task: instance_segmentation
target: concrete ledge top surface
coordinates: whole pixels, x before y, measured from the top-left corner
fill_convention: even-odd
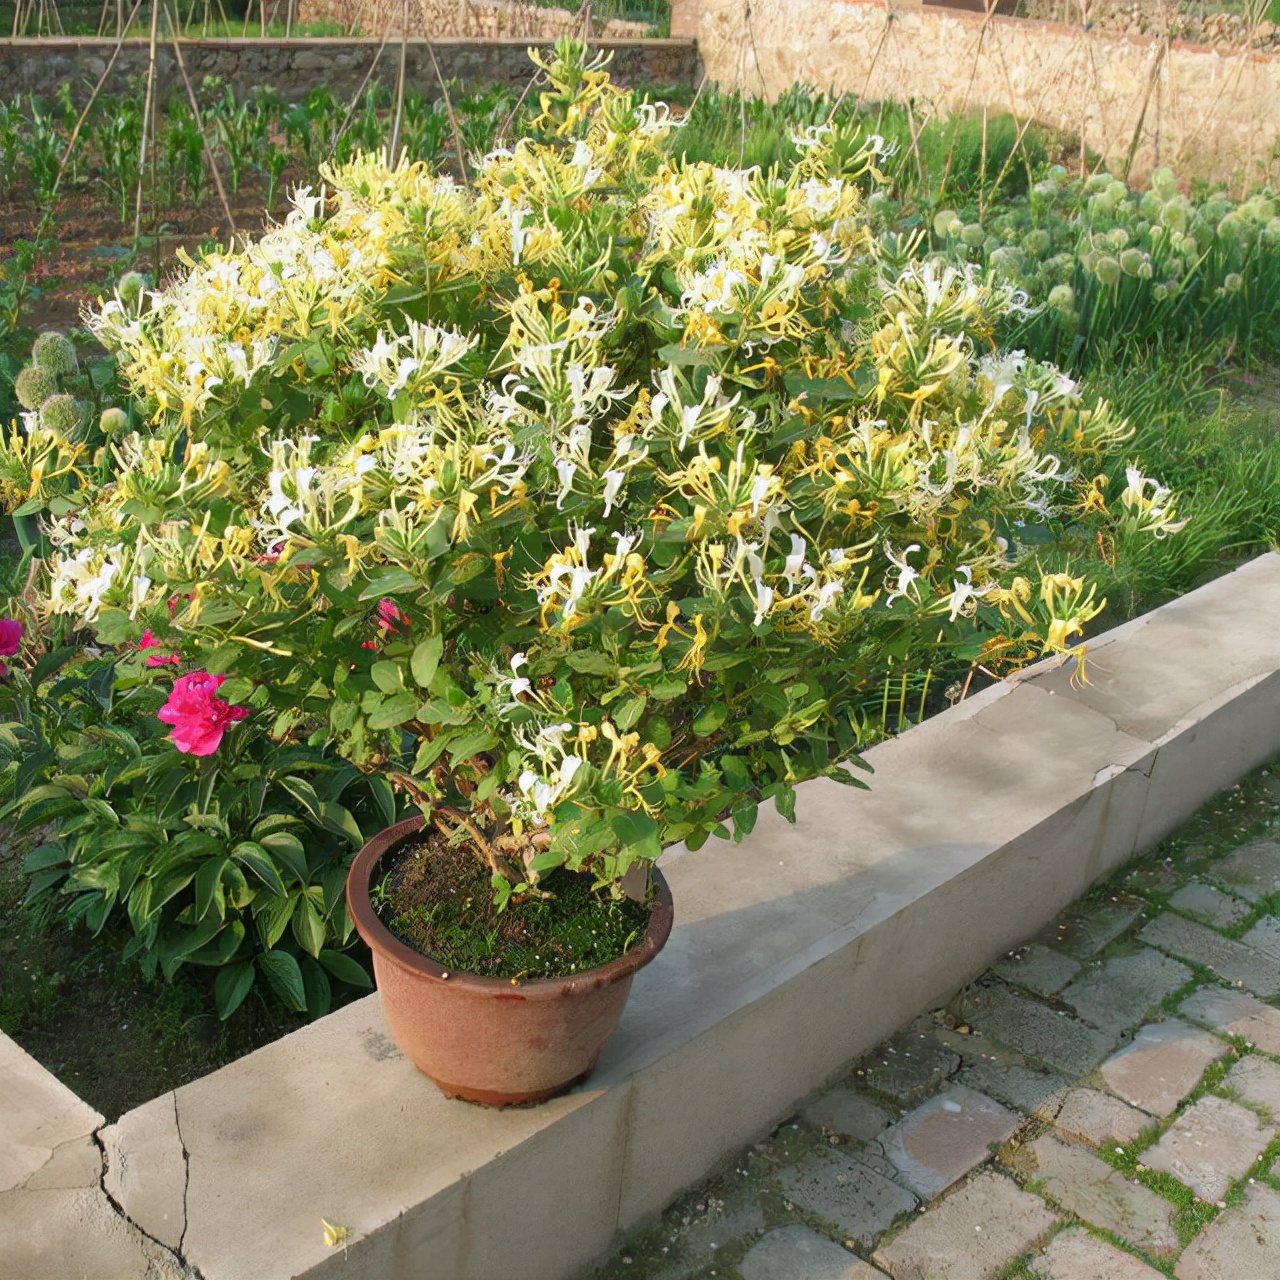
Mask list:
[[[386,1274],[345,1270],[347,1255],[324,1244],[321,1217],[348,1228],[353,1261],[361,1240],[388,1233],[400,1242],[377,1265],[392,1268],[407,1233],[420,1243],[443,1231],[513,1153],[551,1153],[578,1132],[592,1135],[584,1149],[604,1161],[611,1143],[626,1145],[635,1081],[663,1074],[788,983],[842,949],[857,948],[878,927],[924,905],[946,884],[963,885],[973,870],[1017,845],[1037,876],[1059,885],[1057,910],[1109,867],[1097,866],[1078,884],[1041,842],[1048,831],[1071,847],[1073,824],[1118,777],[1148,778],[1161,745],[1224,703],[1243,698],[1280,671],[1280,555],[1263,556],[1157,611],[1089,642],[1088,685],[1072,684],[1068,665],[1043,662],[867,752],[869,793],[822,780],[803,785],[793,827],[763,808],[756,830],[741,846],[714,841],[696,853],[674,848],[662,860],[676,901],[676,924],[665,952],[638,976],[619,1029],[587,1086],[535,1109],[495,1112],[445,1100],[394,1048],[373,995],[122,1118],[118,1146],[168,1154],[156,1167],[187,1166],[186,1192],[172,1242],[207,1280],[268,1280],[268,1276]],[[1132,853],[1144,830],[1161,830],[1143,791],[1115,839],[1118,860]],[[147,1204],[172,1194],[135,1168],[129,1216],[145,1226]],[[616,1187],[599,1212],[614,1215],[606,1234],[634,1217]],[[405,1216],[426,1202],[437,1206],[411,1229]],[[466,1275],[497,1275],[473,1259]],[[477,1236],[456,1249],[484,1250]],[[1013,919],[1005,946],[1021,940]],[[812,1079],[779,1106],[821,1083]],[[449,1276],[449,1270],[393,1273]]]

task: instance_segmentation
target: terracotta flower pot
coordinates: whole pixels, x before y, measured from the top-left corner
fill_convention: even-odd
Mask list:
[[[498,1107],[545,1100],[588,1076],[619,1019],[635,972],[654,958],[667,940],[673,921],[672,898],[663,876],[654,868],[657,896],[644,936],[631,951],[605,965],[566,978],[520,981],[453,972],[397,939],[377,916],[369,896],[369,885],[383,857],[424,825],[420,815],[386,829],[369,841],[353,860],[347,880],[347,900],[355,926],[372,951],[375,977],[390,1032],[403,1053],[448,1096]]]

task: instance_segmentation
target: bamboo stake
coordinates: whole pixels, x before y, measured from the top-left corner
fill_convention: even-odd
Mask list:
[[[380,44],[361,82],[349,103],[341,122],[331,137],[331,150],[336,148],[338,139],[344,132],[354,112],[357,104],[379,63],[388,41],[392,25],[392,18],[387,19]]]
[[[1140,142],[1143,127],[1152,92],[1155,86],[1159,72],[1170,43],[1168,35],[1159,44],[1147,83],[1138,117],[1130,143],[1121,176],[1126,182]]]
[[[426,38],[426,44],[443,98],[453,135],[456,154],[463,183],[469,182],[469,169],[467,164],[461,131],[448,90],[436,57],[429,34]]]
[[[81,129],[113,67],[121,50],[124,38],[123,31],[121,31],[111,55],[71,133],[59,165],[58,171],[50,195],[56,195],[62,177]],[[137,0],[129,19],[130,26],[140,10],[142,0]]]
[[[134,232],[133,237],[135,249],[140,238],[142,203],[142,192],[147,154],[147,141],[149,120],[154,133],[154,119],[152,113],[155,79],[158,0],[152,0],[149,43],[149,57],[140,145],[138,185],[136,195]]]
[[[402,0],[402,31],[396,92],[394,119],[389,151],[389,162],[393,168],[398,164],[400,151],[400,138],[402,129],[406,72],[408,29],[408,0]]]
[[[238,230],[235,221],[210,144],[201,123],[201,117],[197,99],[183,60],[179,41],[171,11],[166,6],[166,18],[169,24],[172,40],[172,45],[196,127],[200,130],[202,145],[232,236],[236,235]]]

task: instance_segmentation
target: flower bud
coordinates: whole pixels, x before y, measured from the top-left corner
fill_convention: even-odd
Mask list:
[[[121,277],[117,287],[117,291],[121,300],[126,306],[136,310],[146,283],[145,278],[140,272],[130,271]]]

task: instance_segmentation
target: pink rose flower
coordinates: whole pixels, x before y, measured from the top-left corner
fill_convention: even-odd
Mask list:
[[[19,652],[24,631],[24,626],[20,621],[9,619],[0,619],[0,655],[11,656]],[[0,678],[8,674],[8,665],[0,660]]]
[[[0,656],[12,656],[19,652],[24,632],[24,626],[20,621],[4,618],[0,622]]]
[[[176,679],[168,701],[157,713],[159,720],[173,727],[169,736],[175,747],[181,752],[198,756],[208,756],[216,751],[227,728],[234,722],[245,719],[249,714],[249,708],[230,705],[215,694],[227,677],[203,672],[195,672]]]
[[[145,664],[148,668],[155,668],[170,665],[179,665],[181,661],[180,655],[174,654],[162,655],[158,653],[147,656]],[[154,636],[151,630],[147,628],[138,644],[138,650],[143,651],[162,647],[160,643]]]

